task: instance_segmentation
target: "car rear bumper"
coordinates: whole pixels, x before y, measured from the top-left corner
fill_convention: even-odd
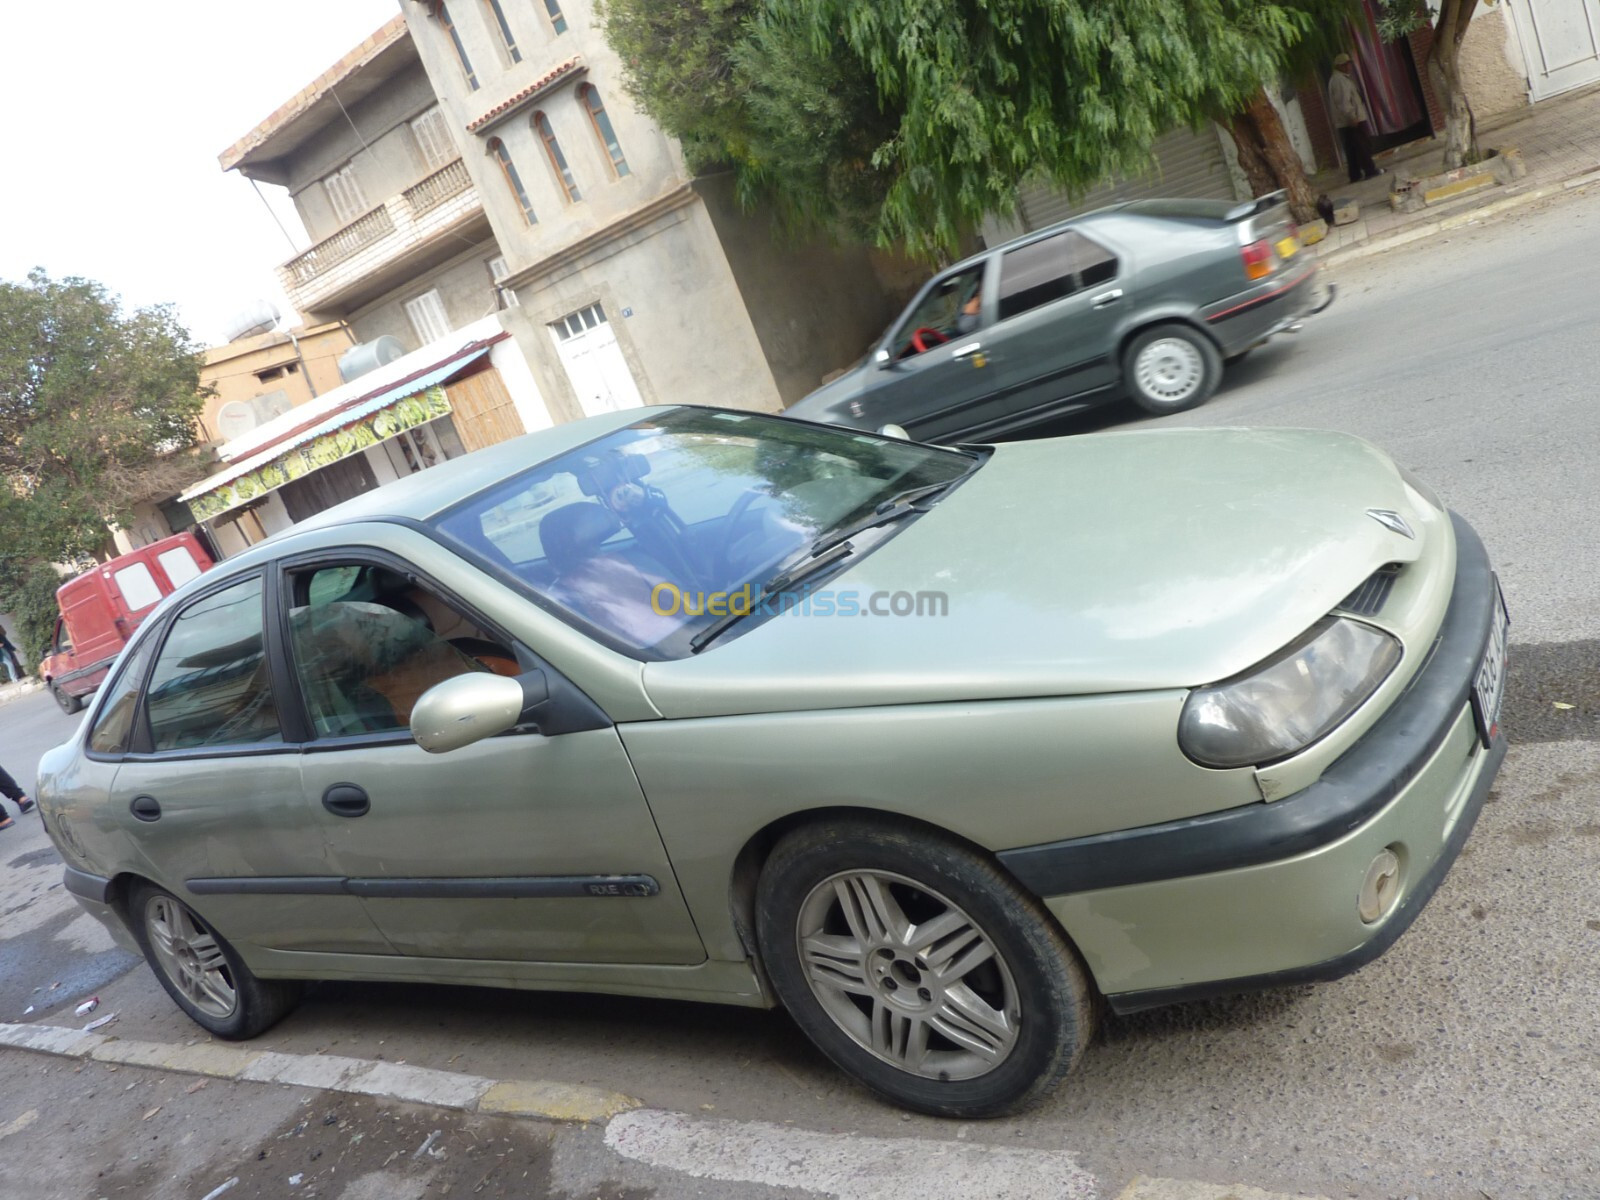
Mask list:
[[[1312,313],[1326,307],[1326,303],[1318,304],[1321,298],[1318,280],[1320,264],[1310,262],[1202,309],[1201,315],[1227,356],[1242,352]]]
[[[1429,659],[1390,710],[1313,785],[1288,798],[1169,823],[1004,852],[999,859],[1054,912],[1076,943],[1115,1010],[1124,1011],[1347,974],[1382,954],[1414,920],[1459,855],[1506,751],[1503,735],[1484,746],[1470,704],[1471,687],[1490,635],[1498,589],[1484,547],[1470,527],[1455,517],[1458,550],[1455,591]],[[1368,925],[1360,919],[1356,900],[1370,863],[1387,848],[1401,863],[1398,900],[1381,920]]]

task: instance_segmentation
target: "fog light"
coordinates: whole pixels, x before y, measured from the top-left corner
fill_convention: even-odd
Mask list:
[[[1386,848],[1377,855],[1369,866],[1358,896],[1358,912],[1364,923],[1372,924],[1386,916],[1393,908],[1400,893],[1400,859],[1391,849]]]

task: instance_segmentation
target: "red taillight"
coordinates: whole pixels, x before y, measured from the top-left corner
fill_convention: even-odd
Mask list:
[[[1241,255],[1247,277],[1252,280],[1263,279],[1271,273],[1275,265],[1275,257],[1269,242],[1264,239],[1241,247]]]

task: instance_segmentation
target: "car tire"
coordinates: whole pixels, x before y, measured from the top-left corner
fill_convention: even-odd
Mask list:
[[[1215,344],[1201,332],[1181,323],[1165,323],[1143,330],[1128,344],[1123,357],[1123,375],[1130,396],[1139,407],[1155,415],[1165,415],[1198,407],[1211,397],[1221,379],[1222,358]]]
[[[836,1066],[896,1105],[937,1116],[969,1119],[999,1116],[1031,1106],[1046,1097],[1078,1061],[1092,1034],[1096,1004],[1086,969],[1040,903],[988,859],[955,841],[927,831],[859,820],[834,820],[792,831],[775,846],[758,879],[755,914],[758,944],[775,993],[800,1027]]]
[[[304,986],[298,981],[257,979],[234,948],[179,898],[148,883],[134,887],[128,902],[133,932],[158,980],[173,1000],[191,1019],[217,1037],[232,1040],[250,1039],[268,1029],[296,1006]]]
[[[69,694],[63,690],[57,685],[52,683],[49,689],[56,702],[65,714],[72,715],[80,711],[84,705],[81,697]]]

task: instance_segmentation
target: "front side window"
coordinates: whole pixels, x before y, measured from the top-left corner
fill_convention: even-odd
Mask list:
[[[368,206],[352,164],[347,164],[323,180],[323,187],[336,219],[342,225],[347,225],[367,211]]]
[[[1002,254],[999,290],[999,319],[1003,320],[1115,278],[1117,268],[1115,256],[1077,231],[1069,229]]]
[[[477,90],[480,86],[463,42],[446,4],[440,3],[438,7],[438,18],[449,37],[460,66],[470,89]]]
[[[593,85],[585,84],[580,89],[580,96],[588,113],[596,135],[606,153],[615,174],[620,178],[630,174],[630,169],[626,161],[609,117],[606,112],[597,89]]]
[[[131,746],[139,687],[156,639],[147,637],[128,659],[123,662],[115,677],[106,686],[106,697],[100,709],[88,743],[90,750],[97,753],[113,755],[127,752]]]
[[[530,225],[537,223],[537,219],[530,199],[508,150],[499,138],[491,138],[488,144],[488,150],[495,158],[509,189],[513,195],[526,222]]]
[[[322,567],[291,573],[289,624],[296,676],[315,732],[320,737],[341,737],[406,730],[418,698],[433,686],[461,674],[487,671],[514,677],[520,671],[515,652],[407,576],[380,565],[352,564]]]
[[[518,63],[522,61],[522,56],[499,0],[485,0],[511,63]]]
[[[552,169],[567,201],[575,202],[581,199],[580,192],[547,116],[542,112],[537,112],[532,119],[534,127],[544,145]]]
[[[153,746],[158,751],[282,741],[263,648],[263,591],[261,577],[253,577],[190,604],[174,620],[152,670],[146,693],[146,706]]]
[[[975,331],[981,324],[983,268],[981,264],[938,280],[916,303],[897,329],[891,341],[891,351],[896,358],[908,358],[927,352],[953,339]]]
[[[818,541],[867,518],[908,491],[951,484],[976,466],[975,456],[858,433],[743,413],[680,409],[636,423],[484,491],[434,519],[435,527],[467,553],[512,574],[535,595],[627,652],[646,658],[676,658],[696,651],[694,636],[726,613],[726,597],[760,593],[761,585],[806,559]]]

